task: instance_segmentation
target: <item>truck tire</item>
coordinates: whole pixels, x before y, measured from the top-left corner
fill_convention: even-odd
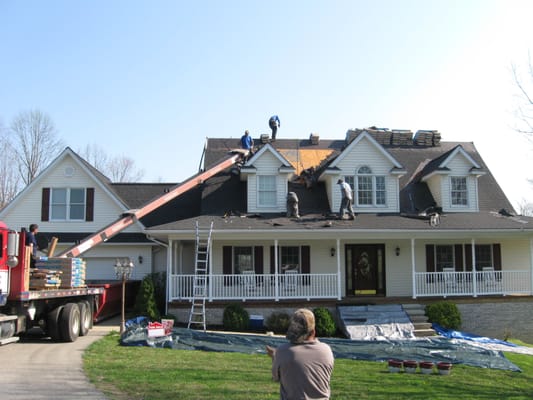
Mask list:
[[[59,318],[59,330],[61,338],[64,342],[74,342],[78,338],[80,331],[80,326],[81,322],[80,317],[80,309],[77,303],[68,303],[64,306]]]
[[[46,324],[46,332],[48,336],[50,336],[53,341],[61,341],[61,337],[59,327],[59,317],[61,314],[64,306],[58,306],[51,311],[47,313]]]
[[[91,328],[92,322],[92,311],[90,307],[89,302],[85,301],[79,301],[78,305],[80,312],[80,325],[79,336],[86,336]]]

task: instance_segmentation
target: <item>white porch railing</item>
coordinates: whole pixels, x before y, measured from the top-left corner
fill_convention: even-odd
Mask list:
[[[531,271],[476,271],[474,280],[474,272],[469,272],[433,272],[415,273],[415,292],[413,297],[438,296],[446,297],[449,296],[472,296],[491,295],[532,294],[531,279]]]
[[[268,274],[261,275],[257,274],[229,275],[222,275],[214,274],[209,276],[208,283],[208,300],[252,300],[309,299],[340,298],[342,294],[338,293],[338,274],[284,274],[280,275]],[[184,300],[192,298],[192,288],[194,275],[170,275],[170,300]]]

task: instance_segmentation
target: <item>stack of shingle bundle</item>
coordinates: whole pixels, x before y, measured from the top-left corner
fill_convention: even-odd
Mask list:
[[[44,268],[33,268],[30,273],[30,279],[29,283],[30,289],[34,290],[53,289],[58,289],[61,285],[61,271]]]
[[[435,131],[423,130],[418,130],[415,135],[413,140],[415,145],[419,146],[428,147],[432,147],[433,145],[433,136]]]
[[[391,137],[392,135],[390,131],[382,129],[378,130],[369,130],[369,132],[372,136],[379,144],[384,145],[390,145],[391,143]]]
[[[412,144],[412,132],[409,130],[392,130],[392,133],[391,144],[395,146],[408,146]]]
[[[61,271],[61,280],[60,287],[65,288],[85,287],[86,271],[86,263],[80,258],[48,258],[40,262],[47,268]],[[37,266],[39,266],[38,262]]]

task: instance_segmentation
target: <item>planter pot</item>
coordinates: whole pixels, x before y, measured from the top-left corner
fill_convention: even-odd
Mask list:
[[[404,371],[407,373],[415,373],[417,369],[418,364],[417,361],[411,360],[405,360],[404,362],[403,360]]]
[[[401,360],[394,360],[392,359],[388,361],[388,366],[389,372],[400,372],[402,368],[402,364],[403,364]]]
[[[437,364],[437,369],[440,375],[448,375],[451,373],[452,365],[451,363],[445,362],[440,362],[438,363]]]
[[[419,363],[420,371],[424,374],[432,374],[434,365],[433,362],[421,362]]]

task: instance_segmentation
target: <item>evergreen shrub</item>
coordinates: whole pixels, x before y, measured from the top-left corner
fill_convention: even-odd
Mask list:
[[[137,316],[144,316],[148,318],[152,321],[159,320],[160,318],[160,314],[156,302],[155,297],[155,293],[153,281],[151,276],[147,274],[144,278],[139,289],[136,299],[134,310]]]
[[[280,334],[285,334],[288,329],[290,317],[287,313],[283,312],[274,312],[266,319],[265,324],[266,328],[275,333]]]
[[[461,326],[461,315],[459,310],[456,304],[448,302],[443,301],[430,304],[426,305],[425,311],[429,321],[440,325],[445,328],[450,329],[458,330]]]
[[[315,318],[315,326],[316,336],[323,337],[330,337],[335,335],[337,328],[335,321],[331,313],[327,308],[320,307],[313,310]]]
[[[248,329],[249,325],[249,315],[247,311],[239,304],[232,304],[225,307],[223,315],[223,329],[231,331],[243,331]]]

